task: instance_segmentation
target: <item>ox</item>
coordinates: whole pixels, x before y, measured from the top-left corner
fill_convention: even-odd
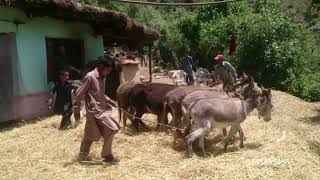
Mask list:
[[[133,82],[135,81],[131,81],[120,85],[117,90],[117,95],[118,107],[130,113],[130,114],[134,114],[135,112],[133,108],[130,108],[129,99],[129,97],[131,93],[132,89],[137,83]],[[133,118],[125,113],[124,112],[122,117],[122,112],[119,108],[118,110],[119,116],[119,121],[120,123],[123,116],[123,120],[124,126],[125,128],[125,123],[128,117],[129,117],[132,122]]]
[[[161,122],[163,110],[163,103],[165,99],[165,95],[177,86],[173,85],[158,83],[151,83],[148,82],[144,83],[137,83],[127,84],[119,87],[117,94],[119,107],[123,108],[125,110],[130,112],[130,114],[133,114],[138,118],[130,119],[132,122],[136,130],[139,131],[139,125],[146,127],[144,123],[140,119],[144,113],[151,113],[157,115],[157,122]],[[123,127],[127,126],[126,125],[126,121],[127,117],[125,115],[123,118]],[[167,113],[163,123],[167,123]],[[119,114],[120,116],[120,111]]]

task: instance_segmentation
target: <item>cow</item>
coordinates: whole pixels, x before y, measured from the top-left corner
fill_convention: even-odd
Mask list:
[[[121,107],[130,112],[130,114],[134,114],[135,118],[131,119],[134,127],[139,132],[139,126],[147,127],[142,121],[141,118],[144,113],[151,113],[157,115],[157,122],[161,122],[163,111],[163,103],[165,99],[165,95],[170,91],[176,88],[178,86],[168,84],[156,83],[144,82],[146,83],[135,83],[130,85],[126,85],[119,87],[118,92],[119,99],[118,104],[121,104]],[[127,126],[126,125],[126,117],[123,118],[123,127]],[[167,124],[168,121],[166,117],[162,123]],[[167,118],[167,113],[166,116]]]
[[[244,99],[238,98],[214,98],[208,99],[206,98],[197,100],[187,107],[183,106],[182,109],[185,116],[190,119],[189,122],[193,122],[189,124],[191,124],[193,131],[186,136],[186,140],[188,148],[188,155],[190,158],[193,154],[192,143],[197,139],[199,139],[199,147],[201,148],[203,155],[205,155],[204,142],[204,136],[208,133],[211,128],[225,128],[231,125],[231,128],[226,138],[223,140],[224,144],[224,151],[226,151],[228,145],[230,140],[234,135],[238,131],[240,131],[240,147],[243,147],[243,131],[240,125],[246,118],[248,114],[257,108],[259,116],[262,116],[265,122],[271,121],[271,112],[272,108],[271,91],[270,89],[266,89],[262,86],[258,86],[251,77],[251,82],[244,87],[244,91],[243,95]]]

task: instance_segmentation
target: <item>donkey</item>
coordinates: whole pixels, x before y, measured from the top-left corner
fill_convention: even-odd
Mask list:
[[[237,81],[234,85],[235,90],[231,95],[229,92],[221,91],[223,88],[223,86],[220,86],[220,91],[196,90],[198,91],[196,91],[192,92],[185,96],[181,103],[181,107],[184,107],[186,109],[194,102],[201,99],[221,98],[238,97],[243,99],[246,94],[246,85],[252,81],[252,77],[245,74],[241,77],[241,79]],[[184,116],[182,121],[180,125],[181,128],[186,126],[185,133],[186,136],[189,132],[191,127],[190,126],[190,121]],[[227,132],[225,128],[223,128],[223,135],[226,136]],[[181,109],[182,112],[182,108]]]
[[[246,118],[248,114],[257,108],[259,116],[262,116],[265,122],[271,121],[271,112],[272,108],[271,95],[271,89],[266,89],[261,86],[258,87],[256,83],[252,80],[249,85],[245,88],[244,99],[236,98],[226,98],[200,99],[194,102],[187,108],[183,106],[183,110],[184,114],[192,120],[192,124],[193,132],[186,136],[186,138],[188,149],[188,155],[190,158],[193,154],[192,143],[197,139],[199,139],[199,145],[204,155],[206,154],[204,147],[204,136],[208,133],[211,128],[225,128],[231,125],[231,128],[226,138],[222,141],[226,144],[224,144],[224,151],[226,151],[228,145],[230,140],[234,135],[238,131],[240,131],[240,147],[243,147],[243,131],[240,125]]]
[[[183,87],[178,87],[175,89],[171,91],[166,94],[164,103],[163,103],[162,122],[165,122],[164,118],[170,111],[172,114],[172,120],[170,121],[170,125],[172,126],[176,126],[181,123],[180,122],[183,115],[181,109],[181,103],[184,97],[190,93],[195,91],[200,90],[217,91],[222,90],[222,86],[218,86],[213,88],[203,87],[185,86],[181,86]]]
[[[223,86],[224,85],[220,84],[210,88],[208,87],[179,87],[169,92],[166,96],[165,101],[163,104],[163,114],[162,118],[164,118],[166,114],[170,111],[172,114],[172,119],[170,123],[171,126],[175,126],[176,127],[181,125],[181,118],[183,117],[183,113],[181,107],[182,102],[186,96],[193,97],[189,100],[185,101],[191,103],[191,99],[195,101],[196,100],[200,98],[201,98],[203,90],[204,91],[208,93],[207,97],[210,98],[215,97],[217,93],[215,93],[215,91],[223,91]],[[235,83],[235,87],[241,87],[241,86],[249,81],[249,77],[245,74]],[[223,92],[218,93],[219,97],[223,96],[224,97],[228,97],[226,96],[231,94]],[[195,92],[195,97],[189,96],[189,94],[193,94],[191,93]],[[235,94],[241,94],[241,90],[240,92]],[[200,96],[198,98],[198,96],[200,92]]]

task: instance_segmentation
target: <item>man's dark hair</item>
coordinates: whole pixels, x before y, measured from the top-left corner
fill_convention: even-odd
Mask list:
[[[60,70],[59,72],[59,76],[64,75],[67,71],[69,74],[69,71],[67,70]]]
[[[107,58],[103,57],[99,57],[98,59],[89,61],[86,65],[86,70],[87,68],[86,72],[88,72],[101,65],[108,67],[110,67],[114,68],[115,66],[114,62],[111,58],[105,57]]]
[[[99,57],[95,65],[96,67],[102,65],[106,67],[109,67],[114,68],[114,60],[107,56],[103,57]]]

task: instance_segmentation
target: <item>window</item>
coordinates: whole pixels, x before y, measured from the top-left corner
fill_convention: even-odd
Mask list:
[[[57,61],[61,60],[66,62],[65,63],[67,64],[81,70],[84,69],[84,44],[83,40],[69,39],[46,38],[47,58],[47,73],[48,82],[52,82],[56,80],[58,72],[56,72],[57,70]],[[70,79],[81,79],[80,75],[75,72],[70,71]],[[65,55],[61,55],[61,48],[63,49]],[[61,56],[65,56],[62,60]]]

